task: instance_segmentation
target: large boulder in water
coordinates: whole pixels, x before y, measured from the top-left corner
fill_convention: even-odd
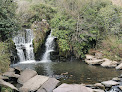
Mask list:
[[[85,59],[85,61],[87,64],[94,65],[99,65],[103,62],[105,62],[101,59],[99,59],[93,58],[89,60]]]
[[[119,84],[120,83],[110,80],[108,81],[100,82],[104,85],[106,86],[104,87],[109,87],[114,86]]]
[[[80,84],[63,84],[61,85],[52,91],[55,92],[93,92],[93,90],[84,86]]]
[[[98,59],[91,55],[87,54],[86,57],[85,61],[87,64],[94,65],[99,65],[104,61],[102,59]]]
[[[102,59],[106,62],[104,62],[100,65],[103,67],[116,67],[117,66],[117,62],[116,61],[112,61],[108,59]]]
[[[49,78],[44,76],[38,75],[35,76],[23,84],[24,85],[20,88],[20,92],[34,92],[40,88],[48,79]]]
[[[18,83],[22,84],[26,82],[30,79],[36,75],[37,75],[37,72],[33,70],[29,69],[26,69],[22,72],[21,72],[20,76],[17,81],[18,81]]]

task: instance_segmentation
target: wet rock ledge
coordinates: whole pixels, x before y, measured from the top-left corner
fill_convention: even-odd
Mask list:
[[[5,86],[10,88],[14,90],[14,92],[52,92],[55,87],[56,87],[59,82],[58,80],[54,78],[50,78],[46,76],[38,75],[36,71],[30,69],[26,69],[22,71],[18,68],[10,68],[9,71],[0,76],[0,86]]]
[[[80,84],[68,84],[64,83],[60,85],[59,86],[60,82],[60,81],[54,78],[51,78],[46,76],[38,75],[36,71],[30,69],[26,69],[22,71],[21,69],[17,68],[10,68],[8,72],[6,72],[2,75],[0,75],[0,86],[3,86],[8,87],[14,90],[14,92],[122,92],[122,74],[118,77],[113,78],[112,80],[104,81],[103,82],[90,85]],[[1,92],[1,88],[0,91]]]

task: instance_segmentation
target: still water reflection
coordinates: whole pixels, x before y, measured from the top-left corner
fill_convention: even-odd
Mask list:
[[[90,84],[103,81],[113,79],[111,78],[119,76],[122,72],[122,71],[118,71],[112,68],[105,68],[98,66],[96,66],[88,65],[81,61],[76,61],[72,62],[55,62],[43,63],[27,64],[24,65],[24,64],[15,65],[23,69],[28,68],[35,69],[38,73],[39,74],[48,76],[57,78],[58,79],[62,82],[69,83],[81,83]]]

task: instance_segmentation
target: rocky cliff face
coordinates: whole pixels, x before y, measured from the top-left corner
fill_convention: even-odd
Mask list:
[[[47,34],[48,36],[49,30],[50,30],[49,25],[46,20],[43,19],[41,22],[36,21],[32,24],[31,29],[33,30],[34,34],[34,38],[33,43],[34,47],[35,59],[37,60],[38,59],[40,55],[39,55],[42,51],[42,49],[41,49],[45,41]]]

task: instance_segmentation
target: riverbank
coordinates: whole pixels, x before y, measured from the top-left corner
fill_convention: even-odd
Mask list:
[[[90,65],[99,65],[106,68],[116,68],[118,70],[122,70],[122,61],[119,62],[110,60],[106,58],[103,58],[101,53],[96,53],[94,56],[92,55],[87,54],[86,57],[85,62]]]
[[[66,91],[71,92],[106,92],[104,91],[108,92],[115,91],[119,92],[122,91],[122,75],[121,75],[118,77],[114,78],[111,80],[105,81],[98,83],[86,85],[84,84],[73,84],[59,83],[61,82],[57,80],[57,79],[45,76],[39,75],[38,75],[36,71],[29,69],[22,70],[16,67],[17,68],[10,68],[8,72],[6,72],[2,75],[0,77],[1,92],[3,92],[4,89],[5,87],[7,91],[7,88],[11,88],[11,90],[14,90],[16,92],[27,92],[31,91],[38,92],[68,92]]]

